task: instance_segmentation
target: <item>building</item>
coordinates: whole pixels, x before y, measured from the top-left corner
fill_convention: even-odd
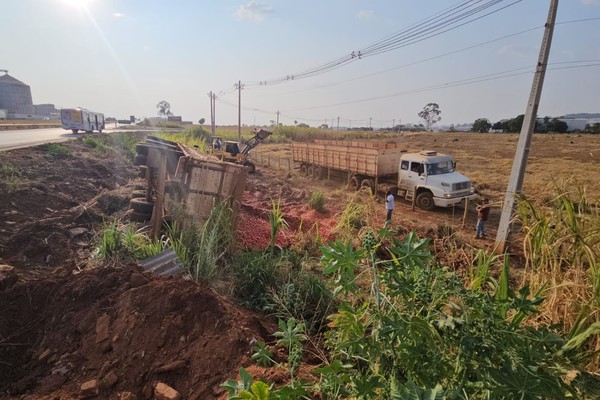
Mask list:
[[[9,75],[6,70],[4,75],[0,76],[0,109],[6,109],[8,118],[32,118],[35,113],[35,111],[32,100],[31,90],[29,86],[13,77]]]

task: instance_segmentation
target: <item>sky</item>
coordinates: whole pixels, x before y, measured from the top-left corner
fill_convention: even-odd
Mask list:
[[[34,104],[54,103],[57,108],[82,107],[119,119],[157,116],[157,102],[168,101],[173,113],[195,123],[202,118],[210,122],[210,91],[216,94],[216,125],[236,125],[238,120],[238,100],[241,96],[241,121],[245,125],[295,124],[383,128],[401,124],[421,124],[418,114],[428,103],[437,103],[442,113],[439,125],[470,123],[481,117],[493,122],[525,114],[551,0],[294,0],[2,0],[0,7],[0,67],[31,87]],[[538,115],[555,117],[570,113],[600,113],[600,0],[560,0],[549,60]]]

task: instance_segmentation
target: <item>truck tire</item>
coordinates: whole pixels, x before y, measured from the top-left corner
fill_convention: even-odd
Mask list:
[[[153,203],[148,201],[147,202],[145,198],[132,198],[130,201],[130,207],[132,210],[141,214],[151,214],[153,210],[154,205]]]
[[[147,156],[137,154],[134,158],[134,162],[133,160],[134,165],[146,165],[147,161]]]
[[[77,134],[79,130],[77,129],[72,129],[72,133],[75,134]]]
[[[315,179],[320,180],[322,179],[322,168],[319,166],[314,166],[313,173],[314,180]]]
[[[143,165],[139,167],[138,176],[140,178],[146,178],[147,168],[145,165]]]
[[[134,211],[131,212],[127,214],[127,215],[130,221],[139,222],[143,222],[150,221],[152,217],[152,214],[145,213],[141,213]]]
[[[373,193],[374,195],[374,185],[371,179],[366,178],[361,181],[361,190],[365,190],[369,189],[372,195]]]
[[[131,195],[131,198],[146,198],[147,192],[146,190],[134,190]]]
[[[424,192],[419,193],[416,198],[416,203],[419,208],[426,211],[430,211],[433,210],[435,205],[433,199],[432,193],[428,191],[424,191]]]
[[[137,144],[135,147],[136,153],[140,155],[147,155],[148,153],[148,146],[143,144]]]
[[[313,165],[309,165],[307,168],[307,173],[308,177],[313,177],[314,170],[314,166]]]
[[[302,175],[307,176],[308,174],[308,168],[306,164],[302,164],[300,168],[300,171]]]
[[[350,188],[355,191],[358,191],[360,188],[359,178],[357,176],[353,176],[350,180]]]

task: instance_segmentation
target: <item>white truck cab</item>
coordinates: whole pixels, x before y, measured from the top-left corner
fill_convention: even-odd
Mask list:
[[[416,205],[423,210],[432,210],[434,206],[447,207],[460,203],[464,199],[474,199],[476,195],[471,181],[465,176],[455,171],[456,163],[451,155],[440,154],[435,151],[422,151],[418,153],[406,153],[401,156],[398,175],[398,195],[409,200],[415,199]]]

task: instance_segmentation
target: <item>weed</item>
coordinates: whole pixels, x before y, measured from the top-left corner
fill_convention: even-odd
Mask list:
[[[40,148],[48,154],[52,158],[58,159],[65,158],[69,157],[71,154],[70,150],[62,144],[54,143],[49,143],[40,146]]]
[[[95,253],[100,259],[107,260],[119,260],[123,262],[140,261],[157,254],[164,250],[168,244],[167,240],[154,241],[140,231],[136,230],[134,226],[120,224],[116,221],[106,222],[99,236],[98,242]]]
[[[279,198],[276,203],[273,199],[272,202],[272,209],[269,215],[270,233],[270,247],[273,248],[279,231],[287,228],[288,225],[283,216],[281,208],[281,198]]]
[[[208,217],[201,227],[197,228],[190,224],[181,226],[176,223],[168,227],[168,232],[173,248],[185,267],[196,281],[205,281],[214,282],[220,278],[222,274],[218,264],[225,255],[231,252],[234,241],[234,234],[232,230],[232,212],[226,201],[214,205]]]
[[[17,168],[11,165],[7,164],[0,164],[0,176],[2,176],[2,182],[6,185],[6,189],[8,193],[12,193],[16,191],[23,186],[24,180],[22,172]]]
[[[310,209],[312,209],[322,213],[325,211],[325,199],[323,193],[324,192],[318,191],[312,193],[309,199],[309,205]]]

